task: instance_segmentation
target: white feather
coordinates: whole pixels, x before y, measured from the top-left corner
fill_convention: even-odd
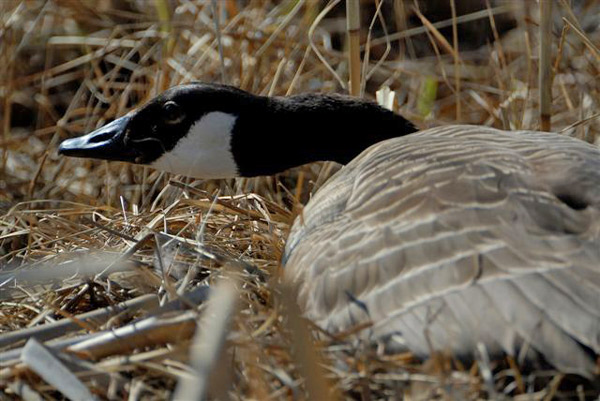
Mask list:
[[[232,132],[237,117],[231,114],[220,112],[210,112],[202,117],[201,119],[191,126],[187,134],[179,140],[175,147],[151,164],[154,168],[177,174],[201,178],[229,178],[238,176],[238,169],[231,152],[231,142]]]

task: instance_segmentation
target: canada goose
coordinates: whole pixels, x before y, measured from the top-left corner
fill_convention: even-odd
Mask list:
[[[512,132],[477,126],[446,126],[418,132],[405,118],[369,102],[336,95],[306,95],[266,98],[224,85],[196,83],[171,88],[139,109],[83,137],[65,140],[58,149],[63,155],[132,162],[198,178],[220,178],[274,174],[296,165],[324,159],[348,163],[317,192],[293,225],[283,259],[285,274],[299,289],[298,301],[308,317],[333,333],[370,321],[374,324],[363,332],[363,338],[383,343],[390,349],[408,349],[424,357],[434,348],[469,358],[481,342],[492,355],[507,353],[530,359],[541,357],[563,371],[592,376],[599,369],[595,360],[600,352],[600,150],[588,143],[558,134],[526,131]],[[280,148],[287,138],[291,146]]]

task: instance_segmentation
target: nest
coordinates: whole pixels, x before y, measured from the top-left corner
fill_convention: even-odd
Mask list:
[[[482,351],[474,364],[465,366],[447,354],[435,354],[427,361],[416,360],[410,353],[388,355],[357,341],[351,332],[332,336],[302,318],[288,289],[278,280],[280,259],[291,224],[305,202],[338,166],[326,162],[298,168],[274,177],[220,181],[195,181],[131,165],[59,158],[55,146],[65,138],[84,134],[139,105],[172,85],[192,81],[224,82],[263,95],[344,91],[348,67],[341,43],[344,39],[341,5],[307,1],[259,2],[214,1],[67,1],[12,1],[0,3],[0,107],[3,128],[0,185],[0,386],[6,399],[151,399],[212,397],[216,399],[369,399],[493,398],[505,395],[516,399],[585,398],[595,391],[584,381],[539,365],[524,372],[513,358],[491,362]],[[396,91],[396,108],[422,128],[456,122],[488,125],[509,129],[538,129],[538,14],[533,3],[492,2],[484,9],[436,21],[418,3],[401,2],[364,2],[363,16],[369,17],[361,34],[365,59],[362,90],[367,98],[384,85]],[[599,3],[583,0],[571,8],[565,1],[556,7],[554,25],[552,130],[596,143],[599,137],[600,61]],[[491,38],[474,50],[468,34],[461,40],[452,40],[452,27],[470,22],[484,25]],[[282,149],[294,144],[282,140]]]

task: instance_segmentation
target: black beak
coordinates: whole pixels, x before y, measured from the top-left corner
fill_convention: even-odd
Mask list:
[[[132,116],[124,116],[84,136],[65,140],[59,145],[58,153],[67,156],[131,162],[134,162],[137,155],[134,150],[127,146],[124,140],[126,128]]]

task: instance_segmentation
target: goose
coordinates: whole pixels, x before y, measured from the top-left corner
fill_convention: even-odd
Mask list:
[[[526,131],[504,131],[483,126],[453,125],[418,131],[407,119],[372,102],[341,95],[304,94],[286,97],[262,97],[222,84],[193,83],[172,87],[143,106],[85,136],[64,140],[58,153],[68,156],[123,161],[198,178],[251,177],[278,173],[292,167],[315,161],[335,161],[345,165],[318,190],[293,224],[282,260],[285,279],[297,288],[297,300],[304,314],[322,328],[337,334],[367,322],[371,323],[356,338],[392,350],[409,350],[423,359],[437,349],[468,360],[482,344],[490,356],[513,355],[526,362],[541,360],[565,372],[592,377],[598,373],[600,346],[600,149],[577,139],[554,133]]]

